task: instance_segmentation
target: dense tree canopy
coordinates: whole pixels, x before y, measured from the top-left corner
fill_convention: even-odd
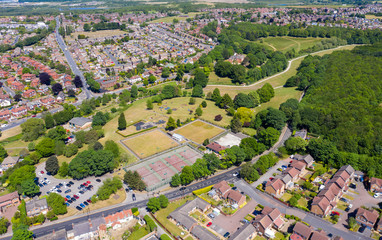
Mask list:
[[[31,141],[35,140],[39,137],[45,133],[45,127],[44,122],[42,119],[36,118],[29,118],[25,123],[21,124],[21,127],[23,135],[23,140],[27,141]]]

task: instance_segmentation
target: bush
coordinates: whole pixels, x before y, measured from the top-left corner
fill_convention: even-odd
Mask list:
[[[103,180],[103,185],[98,189],[97,194],[99,200],[104,200],[109,199],[110,195],[117,192],[118,189],[122,188],[122,181],[117,177],[116,177],[111,178],[113,179],[109,178],[104,181]]]
[[[216,121],[220,121],[224,118],[219,114],[220,115],[216,115],[214,119]]]
[[[145,214],[144,219],[146,222],[146,229],[149,233],[150,232],[154,231],[157,227],[156,223],[147,215],[146,216]]]

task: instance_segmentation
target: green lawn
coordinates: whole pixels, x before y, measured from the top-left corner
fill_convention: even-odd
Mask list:
[[[263,39],[264,44],[270,46],[272,49],[283,52],[286,52],[294,48],[296,52],[300,51],[300,50],[309,48],[315,45],[323,39],[321,38],[311,38],[313,37],[307,38],[302,38],[290,37],[284,36],[286,37],[270,37]]]
[[[213,85],[233,85],[231,79],[227,77],[223,78],[219,77],[214,73],[216,72],[210,72],[208,84]]]
[[[283,193],[285,194],[281,197],[281,201],[282,200],[286,202],[289,201],[290,198],[292,198],[292,194],[288,193]]]
[[[255,108],[255,112],[259,112],[270,107],[272,107],[278,109],[281,103],[282,103],[291,98],[298,99],[299,99],[302,93],[303,92],[295,90],[295,88],[287,88],[281,87],[283,88],[279,88],[275,89],[275,97],[272,98],[269,102],[261,104],[259,107]]]
[[[167,218],[169,214],[179,207],[183,205],[189,200],[193,200],[196,196],[188,196],[186,197],[176,201],[170,202],[168,206],[164,209],[162,209],[156,212],[155,215],[158,221],[165,226],[166,229],[176,236],[180,236],[182,230],[178,227],[172,222],[168,219]]]
[[[133,240],[140,239],[146,235],[150,233],[145,229],[145,227],[144,226],[140,227],[137,231],[132,232],[132,233],[128,238],[128,240]]]
[[[298,205],[303,207],[307,207],[308,205],[308,204],[307,200],[303,197],[298,200]]]

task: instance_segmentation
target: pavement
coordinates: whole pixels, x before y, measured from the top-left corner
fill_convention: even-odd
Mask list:
[[[262,205],[267,206],[274,208],[278,208],[281,213],[285,214],[298,216],[303,221],[311,225],[316,229],[321,229],[325,230],[328,234],[330,233],[334,236],[341,236],[345,239],[371,239],[359,233],[355,233],[348,230],[342,226],[332,224],[319,217],[312,214],[299,209],[288,207],[274,199],[270,196],[254,188],[243,180],[239,180],[235,184],[240,190],[244,192],[257,202]]]

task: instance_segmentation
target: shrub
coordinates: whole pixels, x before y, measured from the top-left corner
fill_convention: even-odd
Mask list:
[[[216,121],[220,121],[224,118],[219,114],[220,115],[216,115],[214,119]]]

